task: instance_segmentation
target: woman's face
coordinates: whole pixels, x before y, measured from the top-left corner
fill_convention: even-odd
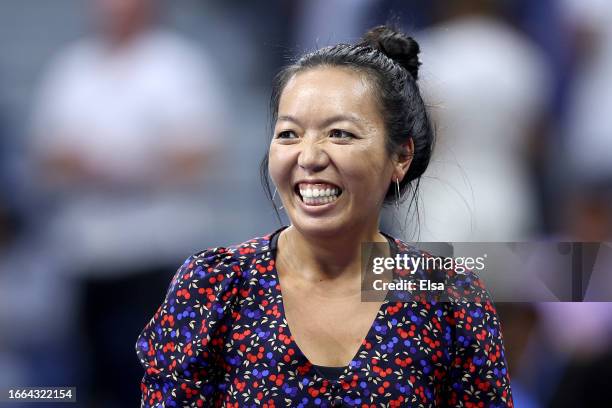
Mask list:
[[[340,68],[321,67],[298,73],[289,80],[280,97],[278,115],[269,152],[269,166],[270,174],[292,224],[302,232],[317,235],[330,235],[370,228],[377,232],[380,211],[384,197],[391,182],[395,180],[393,163],[385,150],[385,132],[383,119],[376,104],[370,82],[361,75],[348,69]]]

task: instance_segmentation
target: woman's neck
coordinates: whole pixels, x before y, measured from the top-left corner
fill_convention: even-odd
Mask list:
[[[300,278],[313,282],[320,282],[326,280],[332,280],[348,278],[354,278],[361,273],[361,258],[362,242],[387,242],[386,238],[379,232],[376,224],[375,228],[365,228],[359,231],[353,231],[328,237],[305,235],[293,226],[283,230],[279,238],[279,245],[282,250],[284,259],[291,258],[290,263],[295,266],[299,265]]]

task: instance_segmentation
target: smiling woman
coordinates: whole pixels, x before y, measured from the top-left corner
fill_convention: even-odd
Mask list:
[[[387,157],[385,146],[385,125],[380,110],[377,106],[372,87],[362,74],[350,68],[321,66],[296,73],[285,84],[279,103],[279,112],[269,153],[269,166],[272,179],[277,187],[287,213],[297,231],[310,236],[331,237],[338,246],[338,237],[356,233],[363,236],[364,240],[374,240],[378,227],[378,214],[388,188],[394,179],[402,179],[411,159],[411,153],[406,151],[404,162],[395,162]],[[337,192],[332,197],[332,189]],[[386,179],[389,183],[380,183]]]
[[[378,229],[383,204],[401,200],[409,190],[414,198],[419,178],[428,166],[433,142],[432,128],[417,85],[419,47],[412,38],[384,26],[370,30],[358,44],[340,44],[305,55],[278,75],[271,99],[274,132],[261,170],[269,194],[268,176],[272,180],[292,224],[237,245],[207,249],[190,257],[175,275],[163,303],[137,341],[137,354],[146,370],[142,385],[144,407],[161,406],[396,406],[513,407],[499,322],[493,305],[480,280],[472,272],[448,275],[469,289],[479,302],[394,301],[388,295],[377,301],[362,301],[362,242],[383,242],[384,256],[424,257],[428,255]]]

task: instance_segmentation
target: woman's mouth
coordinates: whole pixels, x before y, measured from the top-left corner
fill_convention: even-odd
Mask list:
[[[342,189],[335,185],[327,183],[299,183],[295,185],[295,192],[306,205],[318,206],[327,204],[336,201],[342,193]]]

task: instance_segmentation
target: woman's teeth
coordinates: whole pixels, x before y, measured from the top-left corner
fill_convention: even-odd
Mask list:
[[[330,203],[338,199],[340,192],[339,188],[334,188],[329,187],[325,188],[310,188],[300,189],[300,194],[304,202],[309,205],[320,205]]]

